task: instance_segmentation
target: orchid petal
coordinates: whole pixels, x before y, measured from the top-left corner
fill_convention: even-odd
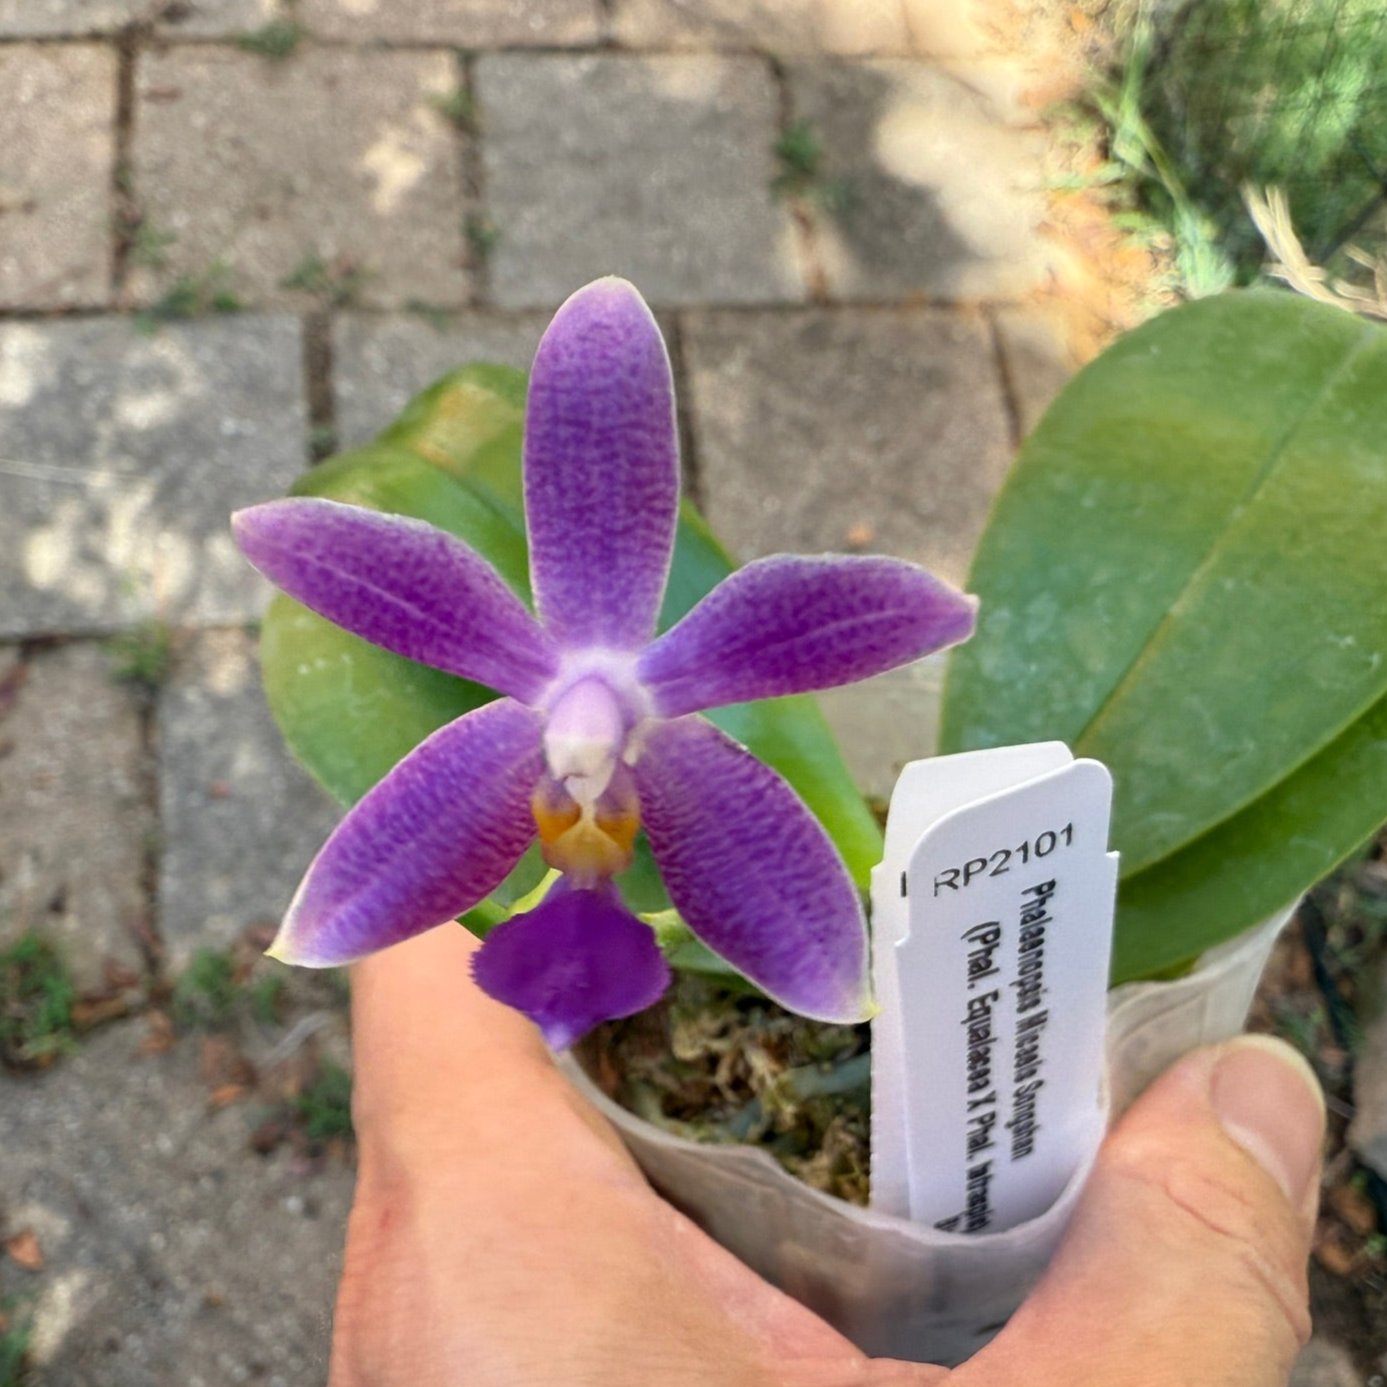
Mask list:
[[[473,976],[483,992],[527,1015],[540,1027],[549,1046],[556,1050],[565,1048],[602,1021],[628,1016],[653,1004],[664,993],[671,976],[650,928],[625,909],[614,889],[568,889],[561,882],[536,909],[503,922],[489,933],[473,959]]]
[[[808,1017],[843,1023],[861,1021],[870,1014],[866,927],[859,897],[837,853],[820,824],[780,776],[703,719],[685,718],[652,727],[634,765],[645,830],[672,902],[699,939],[778,1002]]]
[[[232,517],[237,543],[253,565],[286,593],[334,623],[389,651],[483,684],[527,702],[536,698],[555,673],[557,662],[553,646],[518,597],[487,562],[460,539],[422,521],[317,498],[295,498],[253,506]]]
[[[638,678],[653,696],[657,715],[672,718],[710,707],[832,687],[881,673],[966,638],[972,630],[977,602],[915,565],[886,557],[778,555],[749,564],[728,577],[675,626],[643,651],[637,666]]]
[[[332,966],[349,962],[418,934],[471,908],[504,879],[535,835],[529,801],[542,768],[540,716],[513,700],[502,698],[448,724],[421,743],[357,804],[327,841],[308,870],[269,953],[282,961],[307,966]]]
[[[652,633],[667,578],[677,518],[678,458],[671,370],[662,337],[648,307],[630,283],[609,277],[580,289],[560,308],[538,347],[531,374],[524,437],[525,501],[536,609],[549,632],[564,645],[637,649]]]

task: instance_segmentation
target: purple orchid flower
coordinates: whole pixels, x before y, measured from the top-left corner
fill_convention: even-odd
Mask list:
[[[651,929],[625,908],[611,878],[630,865],[636,832],[643,826],[672,901],[696,937],[778,1002],[810,1017],[849,1023],[870,1015],[866,928],[859,895],[824,829],[781,777],[695,712],[721,705],[831,687],[891,669],[970,635],[977,603],[915,566],[883,557],[775,556],[737,570],[664,635],[651,639],[671,563],[680,484],[672,378],[664,343],[649,309],[631,284],[610,277],[581,289],[561,307],[536,351],[523,433],[525,498],[536,618],[486,561],[460,540],[423,522],[318,499],[288,499],[251,507],[233,517],[237,542],[250,561],[285,592],[340,626],[390,651],[492,687],[505,696],[446,725],[419,745],[348,814],[309,867],[270,953],[284,961],[318,967],[347,963],[461,915],[497,888],[538,832],[545,860],[565,875],[537,907],[492,929],[474,958],[475,981],[492,996],[532,1017],[555,1049],[568,1045],[601,1020],[632,1014],[659,999],[670,976]]]

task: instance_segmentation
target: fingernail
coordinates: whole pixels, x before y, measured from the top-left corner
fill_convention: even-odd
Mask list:
[[[1303,1209],[1316,1191],[1325,1118],[1325,1105],[1319,1082],[1306,1060],[1289,1045],[1266,1035],[1244,1035],[1227,1044],[1212,1073],[1210,1095],[1213,1110],[1225,1131],[1273,1177],[1296,1209]]]

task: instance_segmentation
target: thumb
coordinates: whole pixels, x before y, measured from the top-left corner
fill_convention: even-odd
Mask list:
[[[1107,1140],[1060,1251],[1043,1281],[1002,1334],[956,1375],[959,1383],[1028,1382],[1043,1387],[1092,1382],[1109,1387],[1170,1387],[1197,1382],[1242,1387],[1285,1387],[1295,1355],[1309,1333],[1306,1267],[1318,1193],[1325,1110],[1318,1083],[1305,1061],[1291,1048],[1266,1036],[1245,1036],[1225,1045],[1195,1052],[1177,1063],[1135,1104]]]

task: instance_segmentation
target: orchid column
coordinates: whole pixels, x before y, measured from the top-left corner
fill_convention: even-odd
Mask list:
[[[779,776],[696,713],[721,705],[831,687],[883,672],[968,637],[976,603],[914,565],[882,557],[774,556],[735,572],[671,630],[652,640],[672,554],[680,484],[669,357],[649,310],[631,284],[607,278],[578,291],[555,315],[535,358],[526,411],[524,470],[534,616],[482,557],[458,539],[421,522],[313,498],[276,501],[240,512],[233,523],[243,553],[285,592],[333,622],[390,651],[495,688],[502,698],[445,726],[416,748],[350,812],[311,865],[270,952],[286,961],[320,967],[348,962],[458,916],[496,888],[538,832],[545,859],[565,875],[539,906],[494,928],[475,957],[475,979],[489,994],[529,1015],[559,1049],[601,1021],[634,1013],[659,998],[670,978],[650,928],[625,908],[613,878],[629,865],[636,834],[644,828],[672,901],[697,937],[775,1000],[809,1017],[849,1023],[870,1015],[866,928],[857,892],[823,828]]]

